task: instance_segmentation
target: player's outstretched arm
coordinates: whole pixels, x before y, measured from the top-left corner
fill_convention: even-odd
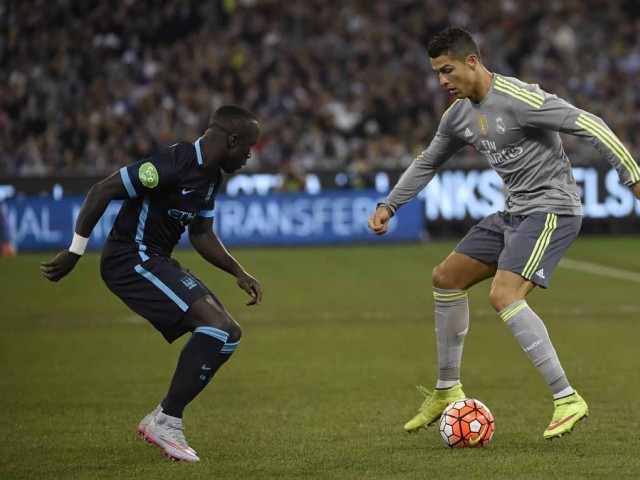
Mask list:
[[[621,183],[633,190],[635,196],[638,196],[638,188],[636,184],[640,181],[640,166],[617,136],[600,117],[580,109],[553,95],[547,95],[542,103],[532,108],[524,102],[517,102],[518,109],[514,110],[522,127],[529,128],[540,128],[572,135],[583,138],[590,142],[602,156],[617,172]]]
[[[385,206],[379,205],[376,210],[370,217],[368,221],[368,226],[373,233],[377,235],[381,235],[385,234],[388,230],[389,225],[389,221],[391,217],[391,212]]]
[[[213,217],[196,217],[193,222],[189,225],[189,238],[191,243],[199,254],[210,263],[220,269],[236,277],[238,286],[250,295],[251,299],[247,303],[247,305],[256,305],[260,303],[262,299],[262,288],[260,282],[244,270],[244,269],[226,249],[213,230]]]
[[[91,232],[106,209],[111,200],[128,198],[127,193],[118,171],[106,179],[96,184],[92,187],[84,201],[79,213],[75,228],[74,238],[70,247],[60,252],[50,261],[41,262],[40,267],[42,273],[48,280],[56,282],[71,272],[80,258],[84,253]]]

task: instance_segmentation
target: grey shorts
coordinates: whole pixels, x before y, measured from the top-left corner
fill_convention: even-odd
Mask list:
[[[538,211],[528,215],[513,215],[507,212],[498,212],[486,217],[471,229],[455,248],[457,252],[489,264],[497,264],[497,269],[514,272],[546,289],[550,278],[564,254],[575,240],[579,232],[582,221],[582,216],[557,215]]]

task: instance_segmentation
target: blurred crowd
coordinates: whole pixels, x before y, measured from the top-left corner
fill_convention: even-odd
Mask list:
[[[260,118],[263,132],[249,168],[262,171],[285,171],[294,182],[304,170],[339,169],[352,172],[366,184],[368,173],[381,169],[406,167],[433,137],[441,114],[451,101],[430,69],[426,47],[430,37],[447,25],[469,28],[479,44],[484,61],[490,70],[532,82],[605,119],[635,155],[640,158],[640,20],[634,0],[558,0],[550,3],[525,0],[312,0],[283,2],[278,0],[33,0],[29,2],[10,0],[0,4],[0,108],[0,175],[47,175],[51,173],[107,173],[179,140],[195,140],[205,129],[211,110],[225,103],[237,103],[255,111]],[[565,137],[567,151],[575,163],[591,161],[598,156],[589,144]],[[485,162],[466,149],[460,161]]]

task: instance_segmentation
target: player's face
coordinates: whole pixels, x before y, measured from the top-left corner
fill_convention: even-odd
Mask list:
[[[245,166],[247,162],[251,157],[251,151],[257,141],[259,133],[257,127],[254,131],[238,137],[237,143],[227,149],[226,154],[220,163],[222,170],[229,174],[238,170]]]
[[[471,57],[468,57],[464,63],[447,55],[442,55],[435,58],[430,58],[431,66],[439,75],[440,84],[453,95],[459,99],[465,98],[471,95],[474,90],[474,79],[473,72],[468,63]]]

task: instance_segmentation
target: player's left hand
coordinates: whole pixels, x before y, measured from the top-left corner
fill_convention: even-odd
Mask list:
[[[639,199],[640,201],[640,182],[638,182],[633,185],[632,190],[637,199]]]
[[[260,282],[255,278],[246,272],[244,271],[237,276],[237,283],[239,287],[247,292],[252,298],[252,299],[248,301],[246,305],[250,306],[259,304],[262,299],[262,288]]]
[[[40,267],[41,272],[47,279],[55,283],[68,274],[75,266],[81,256],[74,253],[69,252],[69,250],[62,250],[55,258],[48,262],[41,262]]]

